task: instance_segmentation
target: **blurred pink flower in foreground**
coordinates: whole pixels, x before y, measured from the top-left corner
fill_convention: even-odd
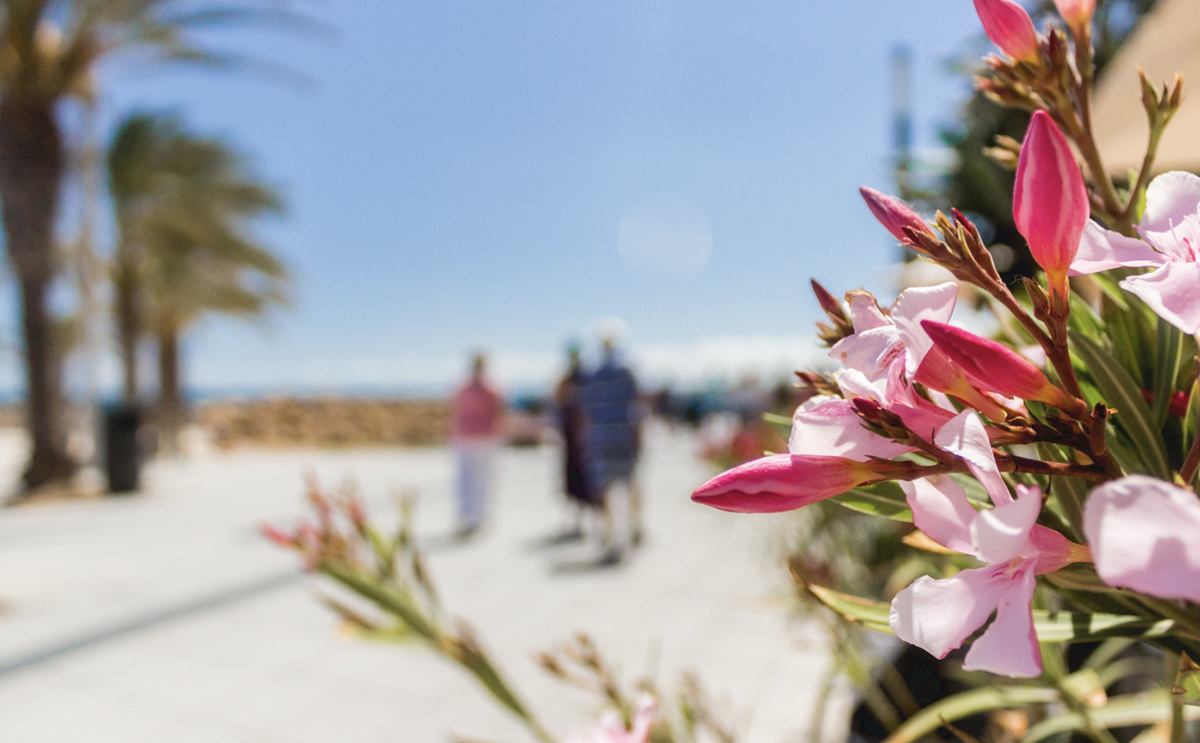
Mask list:
[[[1088,223],[1071,269],[1072,274],[1088,274],[1119,267],[1154,267],[1152,272],[1123,278],[1121,286],[1141,299],[1160,316],[1187,334],[1200,333],[1200,177],[1186,172],[1169,172],[1154,178],[1146,191],[1146,209],[1137,229],[1143,240],[1128,237],[1105,229],[1092,221]]]
[[[1053,572],[1069,563],[1088,558],[1086,548],[1072,543],[1059,533],[1035,523],[1041,511],[1041,491],[1019,485],[1015,501],[1001,479],[984,427],[974,412],[965,411],[937,432],[936,445],[964,459],[988,492],[996,508],[977,512],[969,502],[962,487],[945,475],[902,484],[917,527],[936,542],[949,549],[978,557],[988,567],[964,570],[949,579],[935,580],[925,575],[897,594],[891,605],[890,626],[900,638],[941,658],[959,646],[996,612],[995,620],[972,646],[964,660],[964,670],[981,670],[1013,677],[1036,677],[1042,673],[1041,655],[1033,625],[1031,604],[1038,574]]]
[[[1067,275],[1078,250],[1083,232],[1089,221],[1090,207],[1087,191],[1082,174],[1067,140],[1049,115],[1043,111],[1036,111],[1031,119],[1022,147],[1017,170],[1013,206],[1014,219],[1020,232],[1026,238],[1035,261],[1045,270],[1050,291],[1065,299],[1067,295]]]
[[[1008,55],[1014,59],[1035,63],[1039,62],[1038,40],[1036,31],[1028,12],[1019,4],[1010,0],[974,0],[974,5],[988,38]]]
[[[1085,504],[1085,532],[1093,553],[1097,572],[1106,583],[1115,587],[1130,588],[1155,597],[1167,599],[1184,599],[1200,603],[1200,506],[1196,494],[1187,489],[1145,475],[1132,475],[1103,485],[1091,492]]]
[[[563,743],[646,743],[651,729],[658,716],[657,701],[651,695],[645,694],[639,698],[633,717],[632,730],[626,730],[620,714],[612,710],[605,712],[591,729],[583,735],[572,735],[565,739]]]

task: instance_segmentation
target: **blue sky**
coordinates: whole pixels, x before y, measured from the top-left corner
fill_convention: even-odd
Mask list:
[[[912,0],[886,3],[639,0],[488,2],[484,0],[359,0],[310,6],[336,31],[332,39],[240,30],[225,43],[304,71],[314,82],[302,90],[253,77],[109,65],[102,78],[106,137],[118,115],[136,109],[177,109],[200,132],[226,135],[253,156],[258,171],[284,189],[291,215],[263,229],[297,274],[296,306],[256,326],[210,321],[187,344],[189,377],[197,387],[318,388],[438,386],[459,372],[471,347],[492,349],[502,383],[521,387],[549,377],[567,336],[589,337],[600,318],[619,317],[627,326],[630,351],[647,372],[681,380],[791,362],[811,355],[810,330],[817,311],[806,284],[811,275],[837,291],[864,285],[886,291],[895,248],[862,205],[855,189],[863,183],[889,189],[890,51],[899,42],[913,47],[917,145],[933,147],[937,122],[951,118],[967,82],[945,72],[945,61],[980,32],[968,0]],[[712,240],[707,262],[691,253],[687,270],[658,273],[617,250],[622,220],[661,203],[677,203],[692,227]]]

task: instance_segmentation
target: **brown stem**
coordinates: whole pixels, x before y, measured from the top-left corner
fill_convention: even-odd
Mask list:
[[[1138,201],[1138,196],[1145,187],[1150,177],[1158,148],[1165,126],[1152,123],[1146,152],[1135,182],[1129,194],[1128,199],[1120,215],[1121,224],[1133,224]]]
[[[1112,180],[1104,166],[1092,130],[1091,93],[1093,85],[1093,66],[1090,29],[1084,28],[1075,37],[1075,58],[1078,75],[1078,83],[1074,91],[1079,121],[1076,143],[1088,167],[1105,209],[1114,222],[1111,227],[1129,236],[1133,229],[1122,217],[1124,211]]]

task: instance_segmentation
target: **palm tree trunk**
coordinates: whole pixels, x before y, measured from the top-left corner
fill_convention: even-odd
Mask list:
[[[116,316],[120,359],[123,370],[123,400],[129,406],[135,406],[138,400],[137,347],[142,334],[139,296],[140,286],[136,260],[130,247],[123,242],[118,248],[115,262],[114,283],[116,298]]]
[[[65,162],[60,133],[50,102],[11,90],[0,102],[0,198],[9,259],[15,269],[20,285],[26,381],[27,427],[32,440],[32,454],[22,479],[29,489],[70,478],[76,467],[66,451],[60,373],[47,297],[56,268],[54,229]]]
[[[183,401],[180,371],[181,367],[179,337],[178,330],[173,328],[159,329],[157,340],[158,344],[159,400],[158,418],[160,429],[160,445],[166,453],[174,453],[177,448],[177,441],[184,419]]]

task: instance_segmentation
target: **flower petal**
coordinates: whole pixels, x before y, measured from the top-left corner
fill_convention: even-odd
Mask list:
[[[959,646],[985,622],[997,606],[1008,585],[1003,578],[1008,566],[990,566],[982,568],[965,570],[948,579],[936,580],[924,575],[896,595],[891,604],[889,626],[901,639],[924,649],[940,659]]]
[[[933,442],[938,446],[963,459],[972,473],[982,484],[994,503],[998,506],[1012,502],[1012,497],[1000,475],[987,432],[975,411],[965,410],[940,428]]]
[[[914,449],[877,434],[865,427],[863,421],[854,411],[854,404],[842,398],[824,397],[811,399],[795,411],[788,449],[792,454],[801,455],[841,456],[865,462],[872,456],[888,459]]]
[[[1159,175],[1152,180],[1146,191],[1146,207],[1138,227],[1139,233],[1144,235],[1148,232],[1162,232],[1170,229],[1172,225],[1182,222],[1187,216],[1194,215],[1200,210],[1200,177],[1188,172],[1173,171]]]
[[[947,282],[933,287],[914,287],[902,291],[893,306],[891,316],[906,350],[905,370],[910,377],[914,376],[926,354],[934,344],[920,324],[922,320],[933,320],[944,323],[949,321],[954,309],[958,294],[958,285],[954,282]]]
[[[1161,231],[1146,231],[1143,237],[1163,253],[1177,260],[1185,262],[1195,262],[1200,259],[1200,254],[1196,253],[1200,246],[1200,214],[1190,214],[1180,221],[1173,224],[1169,230]]]
[[[892,325],[888,325],[858,332],[841,340],[830,349],[829,357],[851,368],[862,371],[868,378],[875,379],[885,374],[891,362],[897,358],[904,350],[900,335]]]
[[[851,321],[856,333],[891,326],[892,322],[879,308],[877,301],[871,293],[861,290],[847,292],[846,299]]]
[[[971,523],[976,519],[977,513],[966,497],[965,490],[948,476],[943,475],[898,483],[906,495],[906,500],[912,511],[914,525],[937,543],[949,549],[966,554],[975,554],[975,549],[971,536]]]
[[[979,670],[1011,677],[1032,678],[1040,676],[1042,672],[1041,656],[1033,623],[1031,605],[1036,583],[1032,561],[1024,561],[1015,574],[1002,581],[1006,588],[999,600],[995,619],[987,629],[973,644],[964,659],[963,670]]]
[[[848,368],[835,371],[834,378],[845,399],[850,400],[860,397],[877,402],[882,404],[886,398],[883,383],[872,382],[860,370]]]
[[[1131,588],[1156,597],[1168,599],[1187,599],[1200,604],[1200,503],[1191,491],[1148,476],[1132,475],[1100,486],[1091,493],[1085,504],[1084,530],[1090,544],[1097,572],[1108,585]]]
[[[1170,262],[1150,273],[1126,278],[1120,283],[1123,288],[1139,297],[1161,317],[1189,335],[1200,333],[1200,263]]]
[[[980,512],[970,525],[970,536],[978,558],[990,564],[1005,563],[1025,552],[1030,538],[1030,532],[1041,511],[1042,505],[1040,489],[1018,486],[1018,497],[1013,501],[990,510]]]
[[[1166,262],[1167,258],[1144,241],[1122,235],[1104,228],[1094,221],[1089,221],[1085,227],[1078,251],[1069,271],[1070,275],[1090,274],[1119,267],[1136,267],[1159,266]]]

